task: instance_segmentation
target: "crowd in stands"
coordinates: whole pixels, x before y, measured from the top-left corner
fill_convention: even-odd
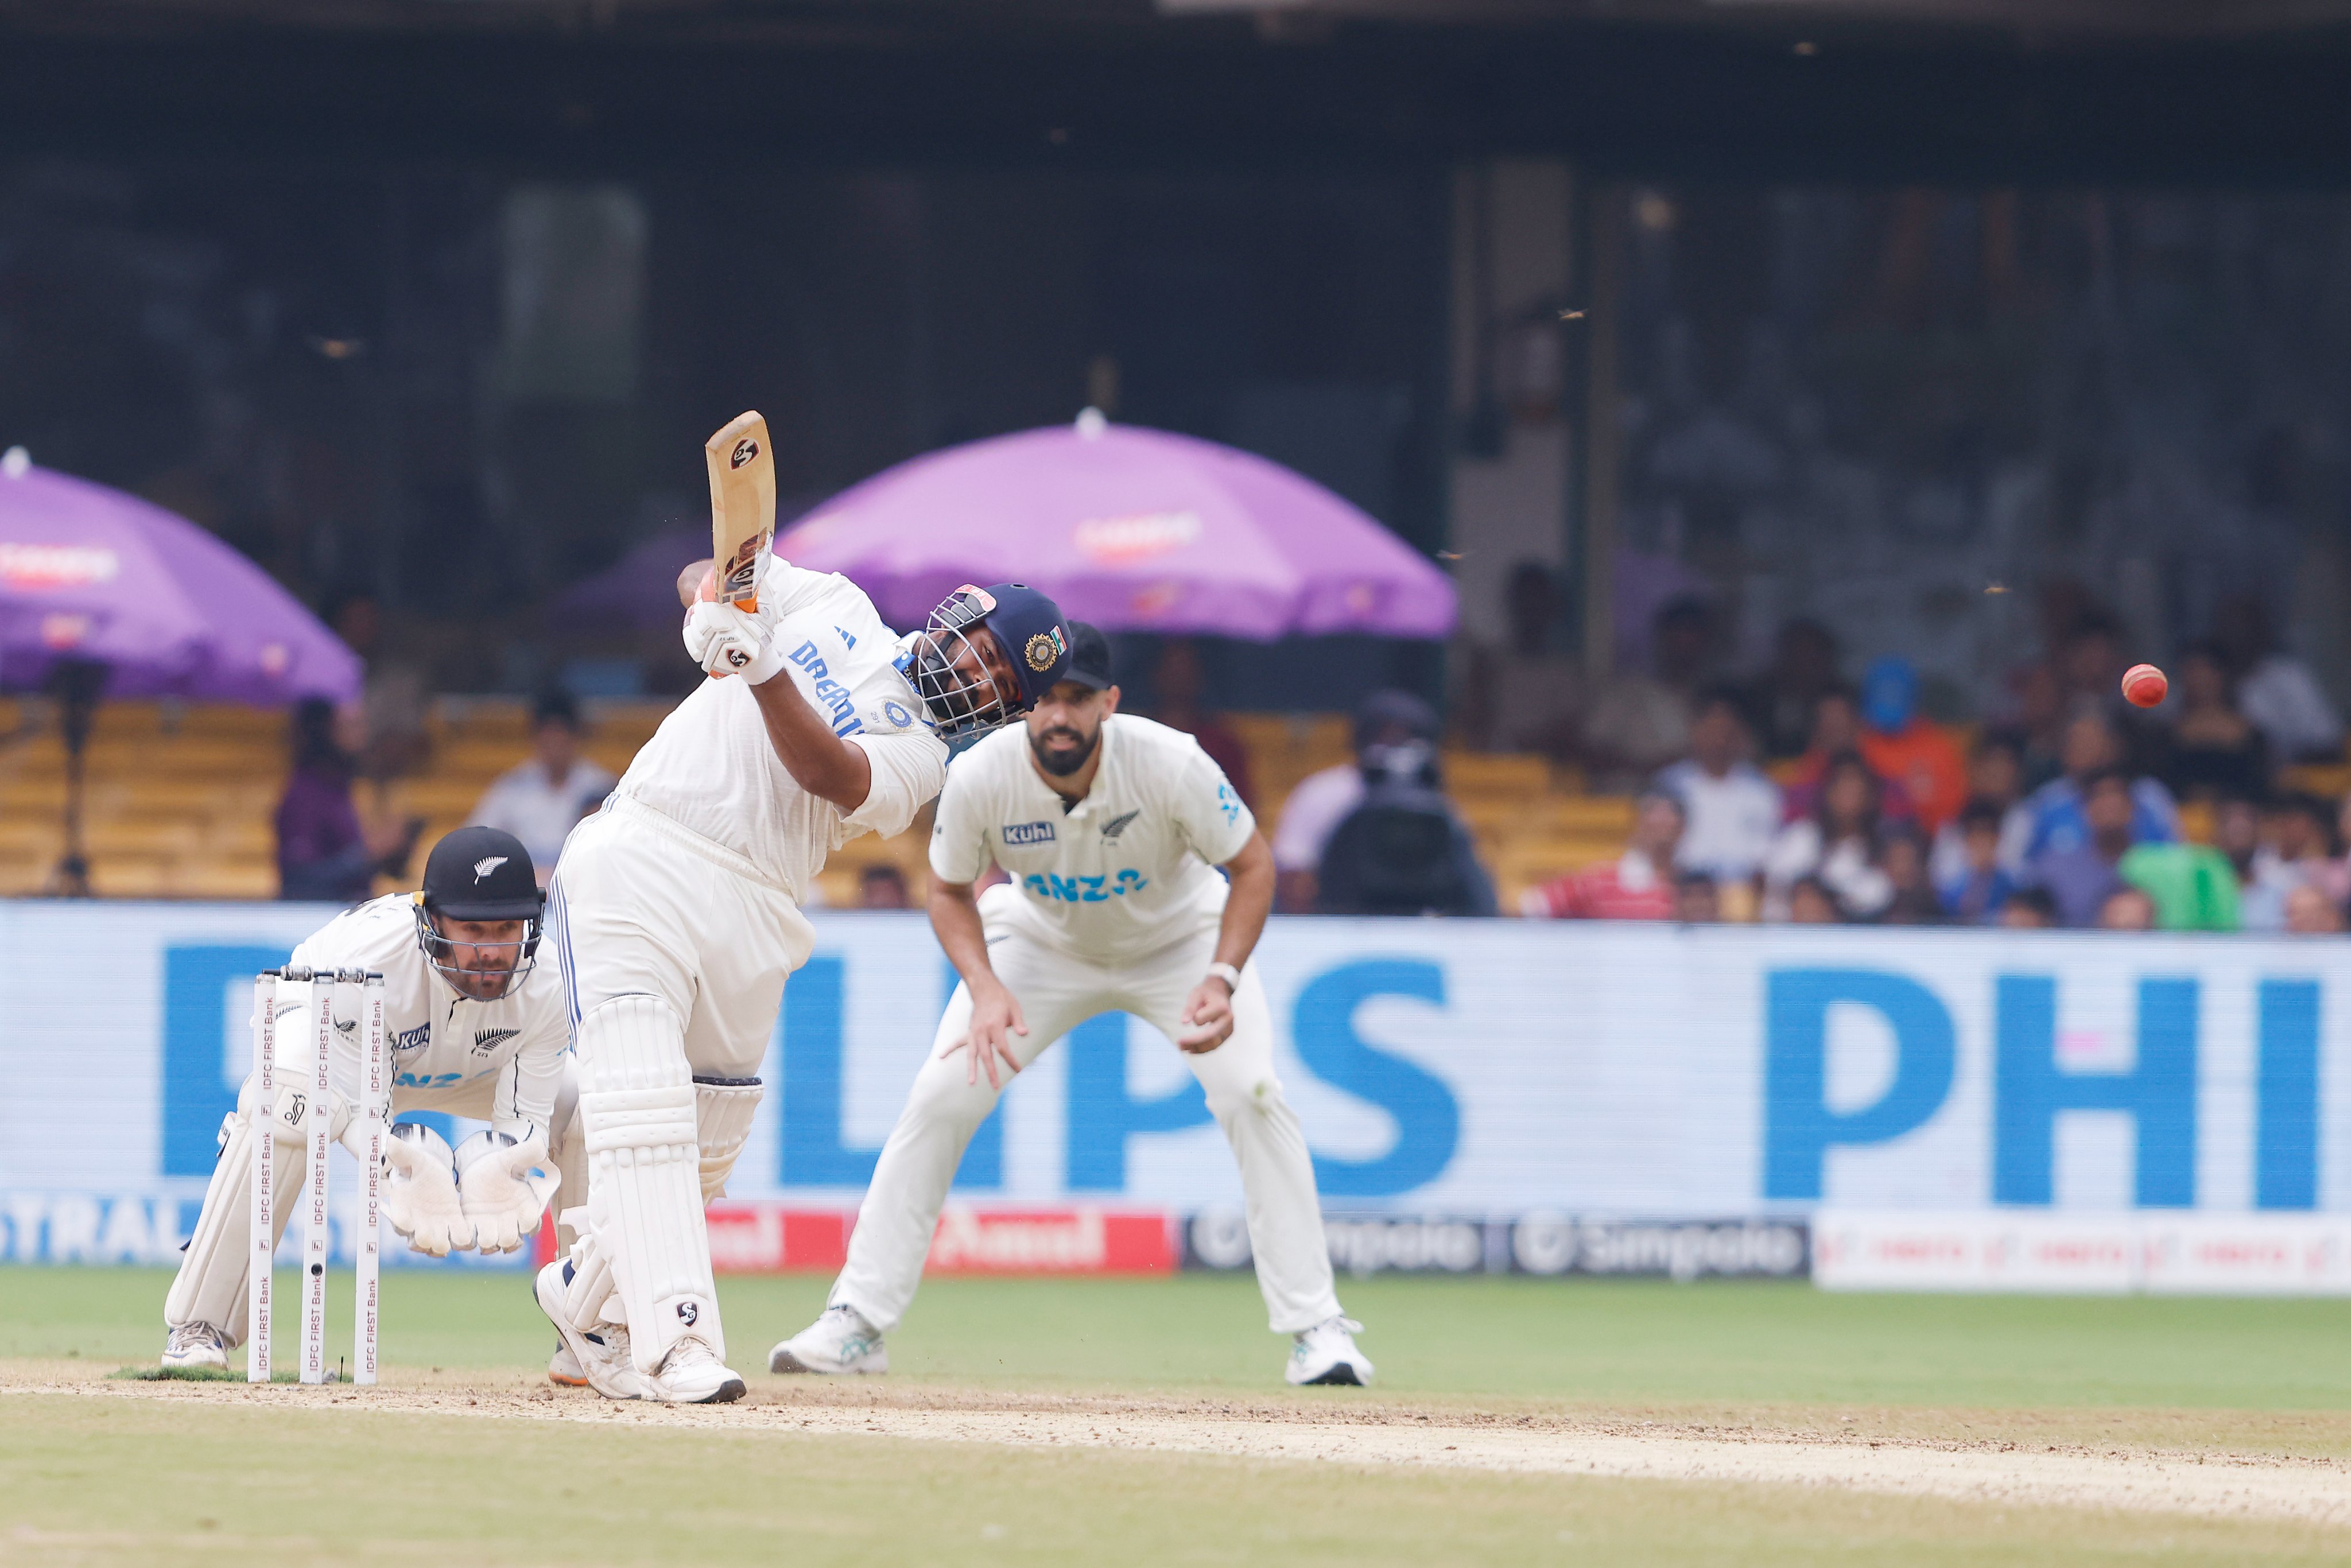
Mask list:
[[[1512,893],[1516,915],[1541,918],[2342,933],[2351,898],[2351,806],[2293,785],[2344,772],[2344,726],[2310,669],[2276,645],[2256,604],[2234,602],[2171,660],[2172,697],[2152,712],[2122,702],[2118,675],[2134,655],[2116,622],[2074,591],[2047,592],[2044,651],[2012,672],[1988,723],[1959,727],[1926,716],[1917,672],[1900,657],[1878,657],[1849,682],[1835,635],[1804,619],[1781,628],[1769,665],[1743,682],[1712,666],[1712,610],[1695,599],[1668,601],[1655,617],[1653,666],[1587,691],[1573,662],[1548,651],[1556,602],[1549,573],[1530,567],[1510,578],[1506,638],[1471,657],[1450,728],[1431,704],[1401,691],[1375,692],[1354,716],[1352,758],[1297,781],[1270,822],[1282,910],[1350,915],[1504,914],[1470,830],[1445,793],[1446,745],[1543,756],[1594,789],[1633,794],[1632,828],[1619,855]],[[349,901],[411,858],[420,824],[362,810],[353,791],[409,764],[401,725],[371,736],[371,712],[310,704],[294,716],[292,769],[277,818],[285,895]],[[531,754],[490,785],[471,817],[514,831],[551,869],[567,832],[612,789],[612,775],[582,754],[579,707],[558,691],[533,709]],[[1247,800],[1255,797],[1247,744],[1207,707],[1196,651],[1170,641],[1155,674],[1157,716],[1196,735]],[[855,899],[867,908],[907,907],[911,889],[894,864],[862,868]]]
[[[2151,713],[2124,704],[2118,677],[2133,658],[2119,623],[2070,583],[2043,593],[2044,652],[2015,670],[1982,727],[1948,727],[1922,716],[1917,672],[1902,658],[1878,658],[1848,685],[1836,637],[1819,622],[1800,619],[1781,629],[1771,665],[1751,681],[1729,681],[1708,666],[1709,609],[1695,599],[1668,602],[1656,618],[1654,669],[1588,689],[1572,659],[1549,650],[1550,574],[1530,564],[1511,576],[1503,640],[1471,655],[1460,713],[1461,738],[1472,746],[1540,751],[1603,787],[1635,782],[1644,792],[1621,860],[1580,870],[1525,893],[1520,914],[1540,917],[2318,933],[2345,931],[2351,892],[2351,804],[2291,787],[2295,764],[2344,764],[2344,724],[2308,666],[2278,646],[2258,602],[2237,599],[2220,609],[2211,635],[2179,650],[2171,701]]]

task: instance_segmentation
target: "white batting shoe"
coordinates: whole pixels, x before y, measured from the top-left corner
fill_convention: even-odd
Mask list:
[[[668,1353],[659,1369],[644,1382],[644,1397],[668,1404],[709,1404],[732,1402],[744,1397],[747,1388],[745,1379],[726,1367],[710,1346],[697,1339],[688,1338],[678,1341]]]
[[[1296,1334],[1284,1376],[1291,1385],[1369,1385],[1374,1367],[1355,1345],[1353,1335],[1364,1330],[1361,1323],[1343,1316],[1329,1319]]]
[[[162,1367],[171,1370],[227,1370],[226,1346],[221,1331],[212,1324],[199,1322],[171,1327],[167,1338],[167,1344],[160,1359]]]
[[[581,1382],[607,1398],[631,1401],[643,1396],[643,1382],[633,1365],[628,1332],[623,1325],[599,1322],[593,1331],[582,1331],[570,1322],[562,1309],[571,1264],[559,1258],[542,1268],[535,1281],[535,1296],[562,1341],[563,1348],[549,1364],[549,1378],[560,1383],[567,1380],[558,1375],[558,1363],[567,1359]]]
[[[889,1365],[882,1335],[852,1307],[844,1303],[829,1306],[816,1322],[799,1334],[774,1346],[768,1363],[771,1373],[803,1373],[831,1375],[883,1374]]]
[[[562,1386],[576,1387],[588,1387],[588,1381],[583,1368],[566,1343],[559,1341],[557,1350],[550,1357],[548,1366],[548,1377],[550,1382]]]

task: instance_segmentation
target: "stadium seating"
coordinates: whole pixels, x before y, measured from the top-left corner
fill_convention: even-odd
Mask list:
[[[86,834],[95,887],[102,896],[242,899],[271,897],[277,889],[271,816],[284,784],[285,716],[254,709],[123,701],[100,709],[89,751]],[[1532,885],[1621,853],[1633,820],[1629,798],[1583,794],[1580,779],[1537,758],[1449,752],[1442,758],[1447,789],[1471,829],[1506,911]],[[423,772],[385,788],[360,783],[354,793],[360,811],[387,821],[422,818],[425,844],[465,822],[490,781],[529,752],[528,706],[517,698],[442,698],[430,719],[431,753]],[[0,896],[40,893],[62,852],[66,758],[55,729],[36,706],[0,702]],[[1249,749],[1258,814],[1270,831],[1289,792],[1308,775],[1351,759],[1349,722],[1343,715],[1248,713],[1225,719]],[[862,836],[837,852],[819,880],[825,904],[855,905],[864,869],[878,862],[896,866],[918,905],[926,886],[927,810],[908,832],[885,841]],[[620,773],[667,713],[658,702],[590,703],[588,755]]]

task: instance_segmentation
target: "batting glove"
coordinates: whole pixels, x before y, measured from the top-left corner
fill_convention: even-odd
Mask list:
[[[683,636],[687,653],[712,676],[739,676],[751,685],[763,684],[782,670],[785,659],[771,640],[772,623],[764,613],[753,614],[729,604],[698,601],[685,617]]]

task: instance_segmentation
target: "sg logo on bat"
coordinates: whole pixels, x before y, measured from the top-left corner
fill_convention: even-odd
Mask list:
[[[759,448],[756,439],[746,437],[735,446],[730,455],[730,468],[740,468],[758,456]]]

